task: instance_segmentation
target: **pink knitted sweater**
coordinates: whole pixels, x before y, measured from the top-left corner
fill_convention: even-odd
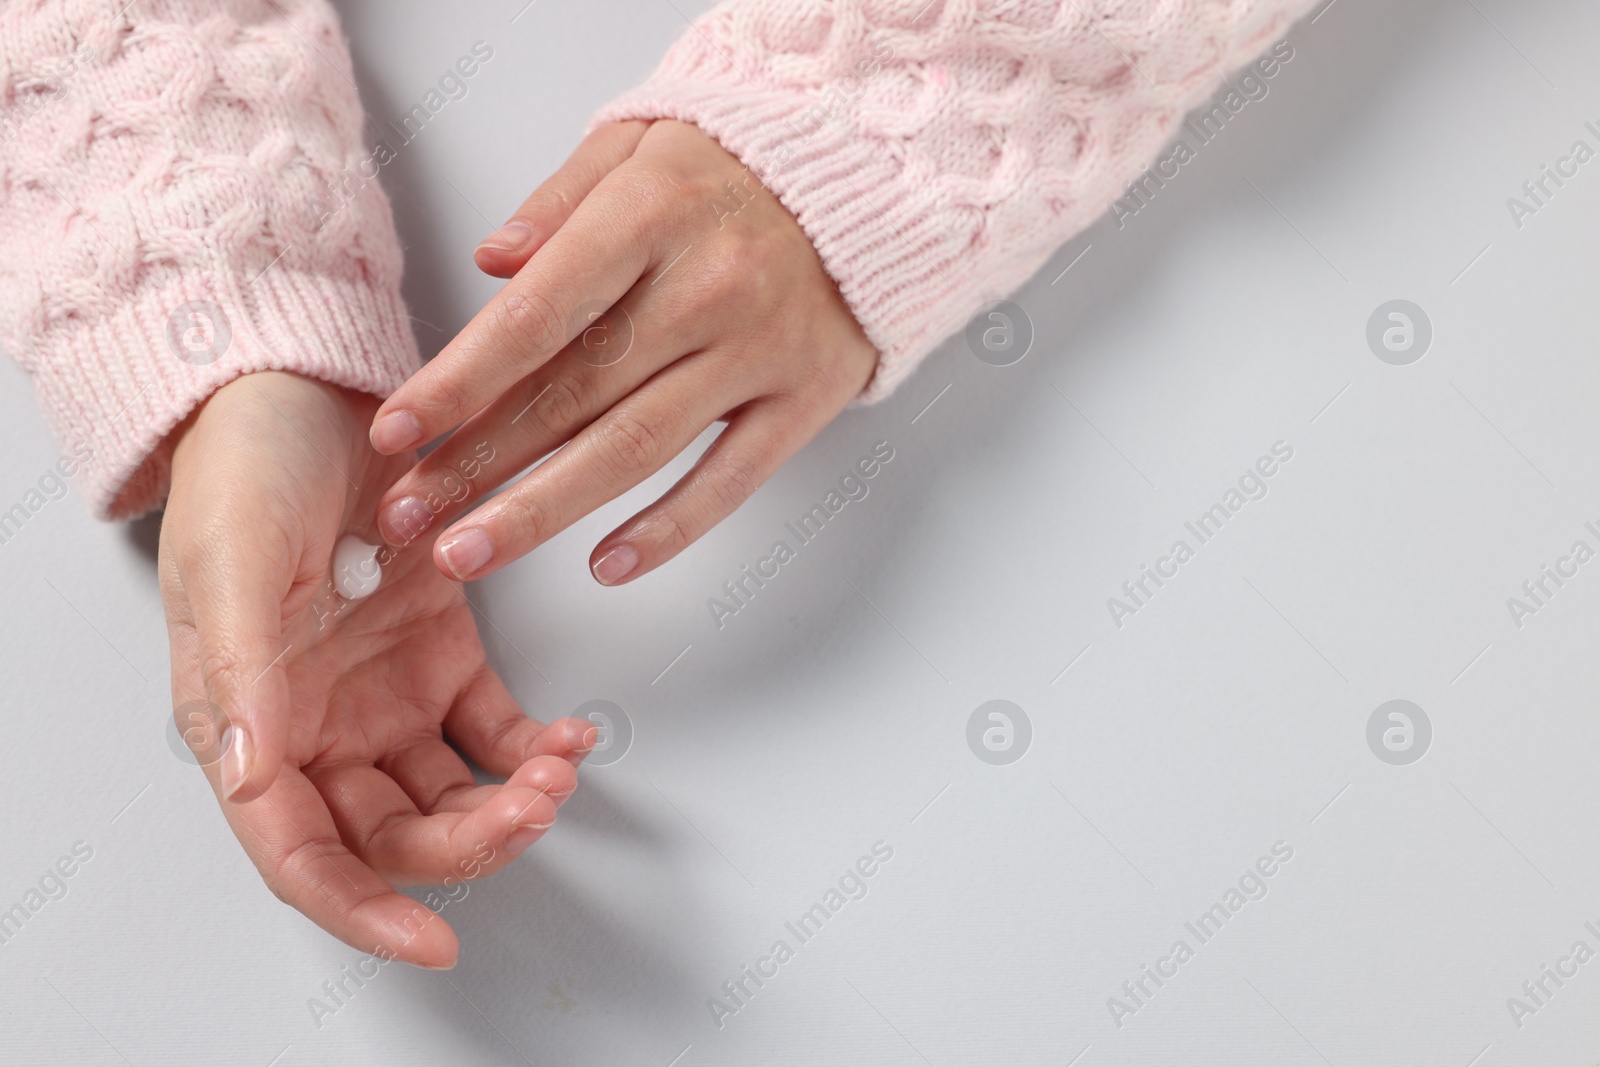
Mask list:
[[[400,286],[401,255],[387,200],[376,186],[348,55],[328,0],[7,0],[0,13],[0,343],[33,377],[39,401],[66,449],[90,456],[82,484],[100,516],[130,517],[161,505],[170,472],[169,433],[216,388],[244,372],[286,369],[382,396],[419,366]],[[884,397],[983,301],[1019,286],[1065,240],[1094,220],[1154,158],[1185,113],[1280,34],[1312,0],[730,0],[695,23],[644,85],[603,110],[597,120],[669,117],[695,123],[744,160],[799,220],[881,357],[865,399]]]

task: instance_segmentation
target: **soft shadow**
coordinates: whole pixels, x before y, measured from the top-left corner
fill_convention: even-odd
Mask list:
[[[1345,5],[1312,27],[1303,21],[1287,34],[1300,57],[1279,75],[1267,107],[1245,115],[1184,177],[1184,203],[1159,203],[1137,218],[1138,233],[1120,233],[1109,215],[1061,249],[1012,299],[1029,313],[1037,337],[1033,353],[998,377],[975,360],[959,335],[940,346],[893,398],[872,408],[849,411],[771,480],[771,491],[799,500],[837,473],[812,457],[836,454],[830,440],[906,439],[908,424],[948,381],[956,383],[928,416],[945,430],[918,436],[916,458],[895,472],[892,522],[875,523],[887,536],[855,539],[845,573],[868,593],[925,580],[899,565],[897,530],[914,529],[933,504],[947,472],[999,463],[1037,441],[1039,424],[1062,421],[1064,405],[1051,384],[1063,366],[1108,358],[1089,344],[1107,322],[1160,314],[1160,309],[1137,304],[1138,283],[1165,259],[1173,247],[1250,192],[1246,177],[1269,189],[1317,172],[1343,144],[1343,133],[1384,108],[1409,56],[1421,52],[1433,26],[1451,14],[1443,0],[1392,7]],[[825,642],[837,649],[829,673],[873,671],[873,634],[883,623],[861,606],[849,585],[840,580],[808,593],[798,617],[786,612],[757,613],[749,622],[760,638],[743,643],[744,655],[724,658],[726,668],[698,708],[721,729],[736,728],[746,708],[761,705],[763,694],[803,681],[785,648]],[[1094,255],[1073,269],[1070,284],[1051,284],[1087,244],[1095,245]]]
[[[156,512],[142,518],[123,524],[122,536],[139,554],[151,564],[155,564],[158,558],[160,533],[164,512]]]

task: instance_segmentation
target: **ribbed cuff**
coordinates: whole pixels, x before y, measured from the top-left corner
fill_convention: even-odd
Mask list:
[[[1126,6],[1128,25],[1100,28],[1112,15],[1077,12],[1069,27],[1039,32],[1030,54],[1025,33],[997,14],[987,23],[973,4],[948,6],[936,25],[916,34],[885,16],[880,37],[857,11],[833,30],[859,43],[861,57],[853,66],[834,42],[823,60],[796,29],[806,18],[779,19],[779,0],[770,5],[722,5],[677,41],[651,79],[601,110],[594,122],[669,119],[692,123],[742,160],[798,220],[881,359],[858,404],[887,397],[925,355],[985,305],[1024,284],[1066,239],[1093,223],[1124,191],[1123,184],[1151,163],[1187,110],[1213,92],[1223,74],[1253,56],[1288,25],[1311,0],[1242,0],[1090,5],[1096,10]],[[879,74],[884,53],[927,76],[921,90],[902,79],[890,94],[863,93],[860,85]],[[1085,65],[1083,84],[1038,86],[1044,63]],[[1007,58],[1032,70],[1015,94],[990,84],[1010,77]],[[1110,40],[1141,40],[1137,62],[1107,49]],[[964,77],[960,106],[951,102],[952,62]]]
[[[399,295],[364,282],[273,268],[251,283],[230,275],[186,275],[163,288],[143,294],[96,321],[56,323],[43,331],[30,358],[40,403],[68,452],[87,453],[80,484],[96,515],[104,519],[134,518],[162,505],[170,482],[171,431],[218,388],[243,374],[265,370],[288,371],[378,396],[387,396],[421,365],[408,315]]]

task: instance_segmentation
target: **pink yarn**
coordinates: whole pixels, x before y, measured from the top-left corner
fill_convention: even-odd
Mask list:
[[[351,179],[370,152],[361,142],[363,116],[334,14],[324,0],[10,0],[0,8],[0,343],[32,374],[39,401],[64,447],[87,446],[93,456],[79,483],[101,517],[132,517],[162,504],[170,474],[169,432],[215,390],[244,372],[289,369],[358,390],[387,395],[421,364],[399,289],[402,257],[386,198],[374,182],[359,190]],[[350,200],[335,212],[332,189],[342,179]]]
[[[861,398],[866,403],[888,395],[932,347],[957,330],[978,307],[1019,287],[1065,241],[1094,221],[1154,159],[1186,113],[1215,92],[1224,76],[1261,52],[1311,5],[1305,0],[732,0],[710,11],[677,41],[651,79],[602,110],[595,121],[671,118],[696,124],[747,164],[795,215],[881,357],[878,370]]]
[[[91,451],[84,489],[102,517],[130,517],[161,505],[170,475],[169,432],[220,385],[250,370],[285,369],[384,396],[419,366],[400,287],[401,255],[386,197],[362,172],[369,158],[347,52],[327,0],[10,0],[0,5],[0,342],[33,376],[39,400],[64,446]],[[1283,31],[1312,0],[731,0],[698,20],[644,85],[603,110],[596,120],[674,118],[695,123],[745,161],[800,221],[882,358],[863,401],[884,397],[979,305],[1021,285],[1065,240],[1097,218],[1168,141],[1183,114]]]

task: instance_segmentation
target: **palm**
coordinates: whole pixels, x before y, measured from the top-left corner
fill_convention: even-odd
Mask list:
[[[425,544],[402,550],[385,564],[381,587],[366,600],[343,602],[328,587],[333,546],[346,531],[368,536],[378,495],[407,467],[410,457],[381,458],[364,443],[375,400],[285,375],[243,378],[216,394],[179,443],[162,542],[162,576],[169,617],[175,702],[210,698],[233,724],[244,724],[259,763],[278,768],[224,800],[223,811],[266,881],[284,899],[350,944],[432,966],[453,962],[457,945],[447,926],[391,886],[468,879],[504,866],[552,822],[589,740],[589,724],[567,719],[548,727],[527,717],[490,668],[465,593],[431,566]],[[503,786],[481,786],[447,739],[490,772],[509,778]],[[212,759],[206,773],[220,793],[224,773]]]
[[[421,551],[408,551],[384,568],[383,584],[370,598],[343,606],[322,620],[323,639],[299,656],[290,655],[287,665],[293,708],[288,754],[289,762],[314,774],[317,768],[354,760],[374,764],[418,742],[441,739],[446,715],[474,678],[487,670],[486,653],[462,587],[443,578]],[[310,625],[315,613],[300,615]]]

